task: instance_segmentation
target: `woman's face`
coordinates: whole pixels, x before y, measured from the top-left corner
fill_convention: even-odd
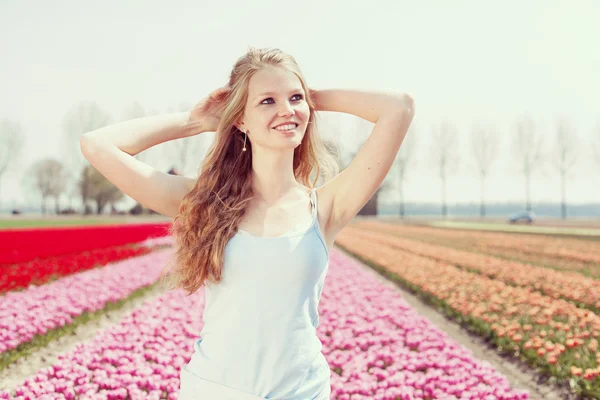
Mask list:
[[[305,98],[305,94],[300,81],[295,74],[283,68],[277,67],[269,67],[268,69],[257,71],[249,81],[248,97],[243,118],[243,122],[240,128],[245,132],[249,130],[248,138],[252,141],[253,146],[283,149],[288,148],[292,149],[300,145],[306,130],[310,114],[310,110]],[[289,130],[278,130],[274,127],[291,121],[299,125]]]

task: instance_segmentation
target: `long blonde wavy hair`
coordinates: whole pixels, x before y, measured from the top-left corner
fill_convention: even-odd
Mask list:
[[[169,264],[161,276],[161,281],[171,289],[182,288],[190,295],[199,289],[206,281],[217,283],[221,280],[223,261],[226,243],[236,234],[240,222],[244,216],[254,195],[251,184],[252,158],[252,146],[249,140],[246,145],[249,151],[242,152],[244,134],[234,125],[242,119],[247,99],[249,81],[256,72],[271,66],[283,67],[297,75],[303,87],[310,114],[306,132],[300,145],[294,149],[293,169],[296,180],[313,189],[321,178],[325,183],[339,172],[339,166],[333,154],[332,148],[324,143],[318,133],[315,117],[315,105],[310,96],[310,90],[294,58],[278,49],[257,49],[250,47],[246,54],[238,59],[230,73],[228,86],[231,90],[226,99],[214,140],[200,166],[200,172],[194,187],[184,198],[169,231],[176,243],[175,264]]]

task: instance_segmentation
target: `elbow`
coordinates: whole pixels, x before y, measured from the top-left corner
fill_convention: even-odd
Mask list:
[[[79,141],[80,143],[80,150],[84,157],[89,160],[89,156],[97,149],[97,145],[98,141],[88,133],[81,136]]]
[[[407,114],[413,117],[415,110],[414,100],[412,96],[406,93],[405,93],[401,95],[400,104],[400,109],[402,110],[403,114]]]
[[[387,111],[404,119],[405,117],[411,118],[414,114],[414,100],[409,94],[401,93],[400,94],[393,96],[393,100],[389,107]]]
[[[86,154],[89,150],[91,138],[86,134],[85,134],[81,136],[79,141],[80,143],[80,150],[82,154],[86,155]]]
[[[398,123],[402,127],[401,131],[406,132],[412,123],[414,117],[415,111],[414,102],[413,98],[409,95],[403,95],[400,99],[400,103],[395,109]]]

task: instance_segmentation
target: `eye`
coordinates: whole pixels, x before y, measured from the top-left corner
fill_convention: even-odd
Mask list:
[[[292,96],[292,98],[297,97],[299,97],[300,98],[294,101],[300,101],[304,98],[302,94],[296,94]],[[273,100],[272,96],[262,101],[261,104],[272,104],[270,103],[265,103],[265,101],[269,100]]]

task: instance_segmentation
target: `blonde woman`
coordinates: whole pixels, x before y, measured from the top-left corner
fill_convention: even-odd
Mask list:
[[[181,367],[179,399],[244,400],[274,399],[297,400],[324,400],[330,397],[330,369],[316,333],[319,321],[318,306],[329,264],[329,254],[338,233],[347,225],[374,194],[388,172],[413,119],[414,105],[409,94],[345,89],[316,90],[309,88],[294,58],[277,49],[251,49],[234,64],[227,84],[213,92],[188,112],[137,119],[116,124],[87,133],[81,139],[81,151],[99,171],[124,192],[145,206],[174,219],[171,230],[177,243],[174,266],[165,269],[164,278],[171,288],[181,288],[190,294],[203,287],[205,292],[202,330],[188,364]],[[214,142],[202,163],[198,179],[165,174],[131,157],[156,144],[202,133],[216,132]],[[375,123],[374,129],[349,166],[341,174],[319,135],[315,121],[316,111],[331,111],[351,114]],[[325,183],[317,188],[315,183],[320,177]]]

